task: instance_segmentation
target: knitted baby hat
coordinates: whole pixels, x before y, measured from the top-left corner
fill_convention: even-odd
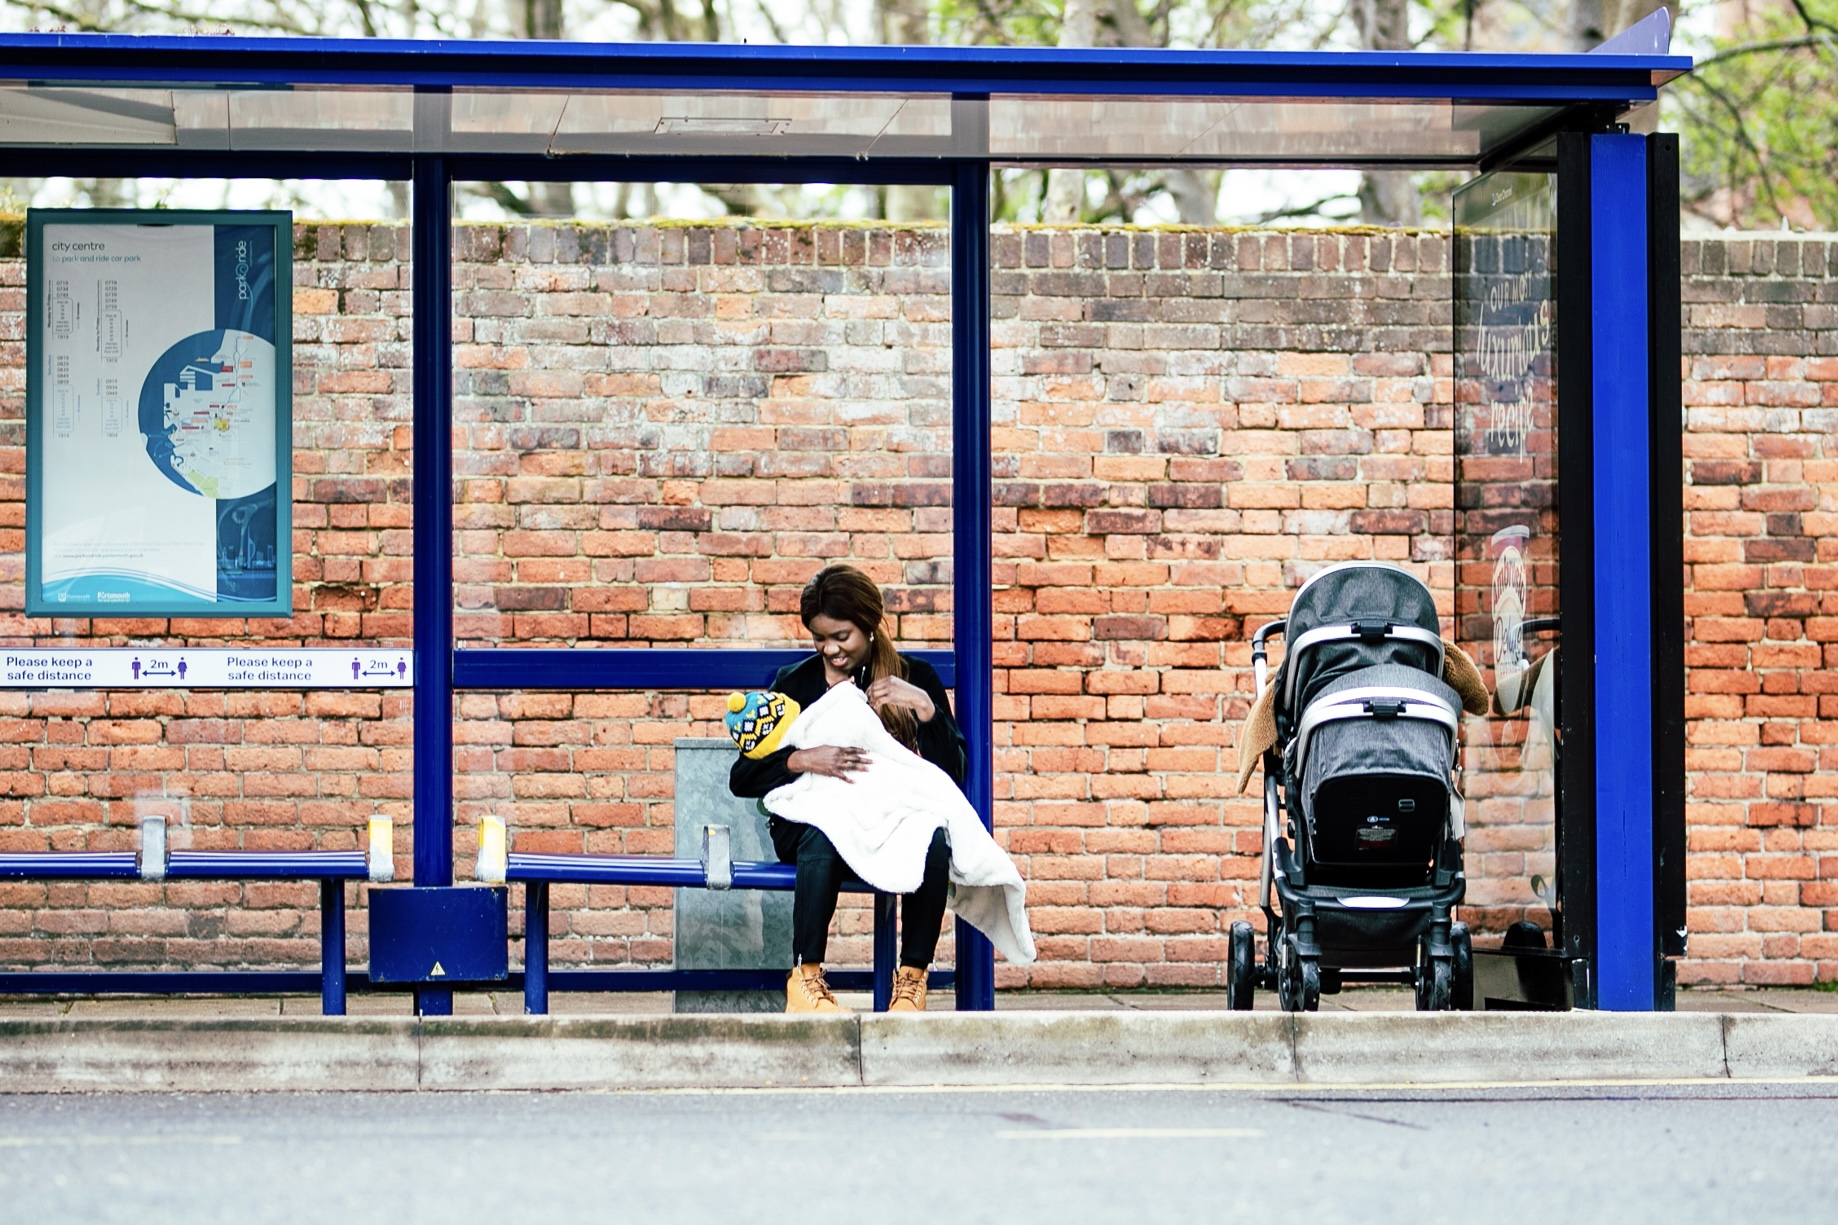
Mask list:
[[[784,694],[767,691],[755,691],[746,693],[732,693],[728,699],[725,720],[728,731],[746,757],[756,759],[765,758],[780,748],[787,730],[800,713],[800,705]]]

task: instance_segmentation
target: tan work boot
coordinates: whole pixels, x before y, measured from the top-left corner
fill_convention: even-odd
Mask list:
[[[900,966],[892,986],[892,992],[888,1012],[922,1012],[926,1011],[927,985],[927,974],[926,969]]]
[[[825,979],[821,965],[807,963],[795,967],[788,976],[786,988],[786,1013],[818,1013],[847,1014],[851,1011],[838,1003]]]

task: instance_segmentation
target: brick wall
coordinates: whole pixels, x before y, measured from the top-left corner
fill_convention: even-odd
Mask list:
[[[1257,803],[1226,794],[1234,724],[1250,694],[1246,625],[1281,612],[1300,577],[1332,559],[1375,556],[1409,563],[1446,597],[1451,583],[1447,241],[1432,234],[1010,230],[995,239],[997,821],[1027,875],[1042,963],[999,972],[1002,984],[1214,985],[1225,931],[1254,888]],[[899,635],[913,645],[948,643],[951,607],[948,245],[941,229],[835,226],[461,227],[456,242],[456,628],[467,643],[795,642],[797,586],[823,561],[853,559],[891,589]],[[1821,694],[1838,484],[1825,456],[1838,404],[1838,328],[1828,242],[1774,237],[1686,243],[1693,955],[1688,981],[1838,980],[1838,850],[1823,819]],[[305,226],[296,235],[296,616],[287,622],[27,621],[23,616],[23,274],[15,225],[0,248],[0,632],[6,642],[407,641],[411,606],[407,234],[395,226]],[[396,813],[406,873],[410,730],[405,700],[373,694],[0,694],[0,847],[127,847],[138,812],[171,811],[177,845],[352,846],[372,810]],[[459,874],[480,812],[507,815],[522,849],[663,852],[671,845],[672,739],[718,733],[719,694],[465,694],[458,699]],[[303,886],[0,885],[0,963],[311,964],[316,919]],[[558,962],[660,962],[670,955],[667,890],[557,890]],[[1512,917],[1525,857],[1477,855],[1492,921]],[[850,909],[837,959],[866,960],[865,914]]]
[[[1838,242],[1770,238],[1685,243],[1686,449],[1688,738],[1691,952],[1682,977],[1705,982],[1801,983],[1838,981],[1838,805],[1831,803],[1838,760],[1838,619],[1838,302]]]

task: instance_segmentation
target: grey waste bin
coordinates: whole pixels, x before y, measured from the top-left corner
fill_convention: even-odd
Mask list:
[[[791,966],[791,894],[780,891],[677,889],[674,914],[675,964],[678,969],[772,969],[788,972]],[[730,739],[679,738],[675,742],[675,856],[692,859],[700,857],[704,825],[729,826],[732,858],[738,861],[776,861],[757,802],[733,798],[728,789],[728,775],[737,751]],[[676,1012],[728,1012],[783,1011],[783,996],[775,991],[680,991],[675,994]]]

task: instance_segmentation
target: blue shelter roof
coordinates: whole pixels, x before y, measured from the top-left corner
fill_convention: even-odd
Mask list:
[[[864,159],[977,159],[1030,164],[1483,165],[1566,125],[1604,122],[1655,99],[1661,84],[1691,69],[1690,58],[1656,54],[1507,55],[1472,53],[1200,51],[915,47],[855,47],[296,39],[56,34],[0,36],[0,149],[164,149],[279,153],[814,157]]]

